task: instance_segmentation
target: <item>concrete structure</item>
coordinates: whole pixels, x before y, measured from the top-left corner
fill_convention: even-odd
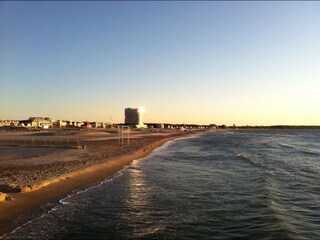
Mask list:
[[[19,125],[19,127],[31,127],[31,125],[32,124],[28,123],[21,122]]]
[[[164,128],[164,124],[162,123],[145,123],[145,125],[149,128],[165,129]]]
[[[83,123],[82,127],[87,128],[92,128],[92,124],[89,122],[84,122],[84,125]]]
[[[23,126],[27,127],[42,128],[48,128],[53,126],[53,122],[50,118],[46,117],[29,117],[29,119],[27,120],[20,121],[20,125]]]
[[[204,129],[215,128],[215,125],[207,125],[189,124],[178,124],[160,123],[146,123],[147,127],[150,128],[162,129],[171,130],[191,130]]]
[[[66,127],[67,125],[67,121],[62,120],[58,120],[57,123],[57,127],[61,128],[62,127]]]
[[[126,108],[125,111],[125,124],[128,125],[138,125],[139,123],[139,112],[137,108]]]
[[[83,123],[81,122],[70,120],[58,120],[54,122],[53,125],[55,127],[61,128],[65,127],[72,128],[79,128],[81,127]]]
[[[126,108],[125,111],[125,125],[134,126],[135,126],[138,128],[143,128],[147,127],[147,126],[143,124],[142,117],[142,115],[144,111],[142,108],[138,109],[139,108]]]
[[[103,122],[91,122],[92,127],[97,128],[105,128],[105,123]]]
[[[17,126],[19,125],[19,121],[15,120],[0,120],[0,126]]]

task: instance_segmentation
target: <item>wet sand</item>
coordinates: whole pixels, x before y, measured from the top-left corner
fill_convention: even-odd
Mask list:
[[[124,146],[119,146],[119,141],[116,132],[92,131],[84,132],[75,135],[80,138],[81,144],[85,144],[87,149],[63,149],[41,148],[0,146],[1,153],[0,154],[0,192],[3,192],[10,196],[11,200],[4,201],[0,202],[0,235],[9,229],[14,220],[20,215],[51,201],[59,200],[79,187],[101,181],[117,172],[134,160],[142,158],[150,154],[153,150],[169,140],[189,135],[195,132],[179,132],[153,133],[131,132],[130,145],[124,140]],[[58,137],[51,132],[46,134],[42,133],[37,135],[38,138],[45,137]],[[21,133],[14,136],[16,137],[27,137]],[[63,137],[70,137],[73,132],[68,133]],[[35,137],[34,135],[27,133],[28,137]],[[9,137],[5,134],[0,137]]]

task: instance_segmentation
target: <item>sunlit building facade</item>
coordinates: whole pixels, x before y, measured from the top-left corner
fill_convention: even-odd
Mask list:
[[[139,128],[143,128],[147,126],[145,124],[144,126],[142,119],[142,115],[144,111],[142,108],[125,108],[125,125],[133,125]]]
[[[126,108],[125,111],[125,124],[128,125],[138,125],[139,123],[139,112],[137,108]]]

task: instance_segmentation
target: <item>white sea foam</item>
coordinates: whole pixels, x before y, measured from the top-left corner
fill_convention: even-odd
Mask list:
[[[0,236],[0,239],[3,239],[8,236],[15,233],[19,230],[35,221],[47,216],[51,213],[60,209],[59,206],[67,205],[71,204],[67,200],[72,198],[80,194],[85,193],[92,190],[97,188],[106,183],[108,183],[119,177],[123,175],[123,171],[127,169],[130,165],[126,165],[120,170],[118,172],[102,181],[96,185],[91,186],[86,188],[82,190],[77,190],[68,195],[64,198],[59,200],[57,204],[60,204],[53,207],[49,210],[38,217],[32,219],[15,228],[15,229],[10,232]]]
[[[76,190],[70,194],[63,198],[58,201],[58,205],[55,206],[40,216],[32,219],[15,228],[14,230],[1,236],[0,235],[0,239],[3,239],[15,233],[19,230],[28,225],[38,220],[47,216],[53,212],[57,211],[62,207],[65,205],[70,205],[70,199],[74,198],[74,197],[92,190],[98,188],[102,185],[110,182],[119,177],[123,175],[124,171],[129,167],[138,163],[138,161],[144,160],[144,159],[152,157],[155,153],[162,150],[166,148],[172,144],[178,141],[184,140],[186,139],[197,138],[201,137],[204,133],[198,133],[196,134],[184,137],[174,139],[166,142],[161,146],[155,149],[147,156],[143,158],[134,160],[131,164],[125,166],[120,170],[118,172],[102,181],[95,185],[86,188],[82,190]]]

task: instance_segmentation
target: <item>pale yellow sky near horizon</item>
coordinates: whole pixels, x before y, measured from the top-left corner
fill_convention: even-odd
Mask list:
[[[145,122],[153,122],[242,125],[320,125],[320,4],[316,2],[192,2],[144,2],[132,4],[128,2],[28,2],[7,2],[1,3],[0,32],[1,39],[0,50],[0,119],[25,119],[31,116],[47,116],[54,119],[99,121],[120,123],[124,121],[124,108],[145,106]]]

